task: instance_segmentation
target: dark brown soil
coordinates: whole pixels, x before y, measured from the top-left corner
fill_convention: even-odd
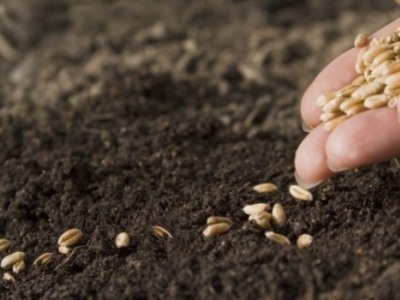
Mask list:
[[[26,251],[27,270],[15,275],[16,284],[0,280],[0,299],[400,299],[400,210],[399,167],[394,160],[340,174],[313,191],[315,200],[309,204],[298,203],[288,194],[288,186],[293,183],[293,160],[296,148],[305,135],[301,130],[298,103],[305,88],[326,63],[351,46],[355,35],[360,32],[370,33],[394,19],[399,11],[393,1],[304,1],[293,0],[247,1],[155,1],[86,1],[70,6],[68,26],[37,39],[17,63],[1,61],[0,128],[0,238],[11,239],[12,245],[1,257],[14,251]],[[288,236],[293,244],[301,233],[313,234],[314,242],[310,248],[300,251],[296,247],[273,244],[249,225],[241,209],[246,203],[265,202],[283,204],[289,223],[277,231]],[[85,233],[80,245],[67,262],[57,250],[57,238],[68,228],[79,228]],[[211,215],[229,216],[234,222],[229,232],[216,238],[203,238],[206,219]],[[266,195],[256,194],[250,187],[261,182],[275,182],[280,192]],[[114,246],[113,239],[121,231],[127,231],[133,239],[128,249],[120,250]],[[152,225],[161,225],[172,233],[173,240],[157,239],[152,232]],[[47,266],[33,267],[32,262],[43,252],[53,252],[53,260]]]

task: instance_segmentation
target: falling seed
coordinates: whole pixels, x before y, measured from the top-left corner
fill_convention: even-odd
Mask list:
[[[245,214],[249,215],[256,214],[256,213],[270,209],[270,205],[266,203],[255,203],[257,204],[253,204],[244,206],[243,210]]]
[[[5,239],[0,239],[0,252],[4,251],[5,250],[10,246],[11,242],[9,240]]]
[[[74,245],[80,240],[83,235],[82,231],[78,229],[72,229],[68,230],[61,235],[58,240],[58,245],[61,246],[70,247]]]
[[[206,223],[209,225],[221,223],[224,223],[231,224],[232,222],[230,218],[218,216],[211,216],[207,219]]]
[[[289,245],[291,244],[290,240],[286,237],[282,235],[276,233],[272,231],[268,231],[270,232],[266,232],[265,234],[268,239],[276,243],[284,245]]]
[[[301,234],[298,238],[296,243],[298,248],[301,249],[308,247],[311,245],[313,241],[313,237],[311,235],[307,234]]]
[[[16,282],[16,281],[13,275],[8,272],[6,272],[5,274],[4,272],[3,279],[6,281],[10,281],[14,283]]]
[[[213,237],[225,233],[229,230],[230,226],[229,224],[225,223],[220,223],[216,224],[208,225],[207,228],[203,231],[203,235],[206,237]]]
[[[281,227],[285,225],[286,221],[286,214],[281,204],[277,203],[273,206],[272,213],[273,221],[276,225]]]
[[[164,227],[158,226],[152,226],[153,231],[156,236],[160,238],[162,238],[169,237],[167,238],[171,239],[173,238],[170,232],[163,228]]]
[[[312,195],[308,190],[304,189],[297,185],[291,185],[289,189],[290,194],[296,199],[304,201],[311,201],[313,200],[313,196]]]
[[[262,183],[264,184],[260,184],[253,187],[253,190],[259,193],[268,193],[277,191],[277,186],[275,184],[271,183]]]
[[[2,259],[0,266],[4,269],[8,269],[12,268],[12,266],[18,262],[23,261],[25,257],[25,253],[23,252],[15,252],[13,253],[8,255]]]
[[[253,221],[257,226],[265,230],[270,228],[271,227],[270,222],[272,218],[272,215],[269,213],[265,211],[262,211],[255,214],[249,216],[249,221]]]
[[[58,250],[60,253],[64,254],[68,254],[70,253],[72,249],[66,246],[63,245],[59,247]]]
[[[49,253],[45,253],[41,255],[34,261],[33,265],[39,265],[37,264],[45,265],[49,263],[51,259],[52,255],[52,253],[48,252]]]
[[[129,235],[125,232],[122,232],[118,234],[115,239],[115,244],[117,248],[123,248],[128,247],[130,243],[130,239]]]
[[[13,272],[17,274],[21,271],[25,269],[26,266],[24,260],[22,260],[18,262],[13,265],[12,268]]]

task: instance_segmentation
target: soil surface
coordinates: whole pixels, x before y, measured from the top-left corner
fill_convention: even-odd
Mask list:
[[[222,0],[196,1],[117,0],[91,1],[73,1],[65,12],[68,21],[62,26],[25,26],[25,39],[14,41],[22,54],[16,62],[2,60],[0,66],[0,236],[13,242],[0,257],[18,250],[26,253],[26,269],[15,275],[15,282],[0,280],[1,299],[400,299],[400,214],[399,163],[390,161],[346,172],[313,189],[314,202],[298,203],[288,194],[288,185],[295,183],[293,161],[296,148],[305,135],[301,128],[299,101],[307,85],[330,60],[351,47],[355,36],[360,32],[371,33],[398,16],[399,10],[393,1],[303,0],[236,1]],[[287,214],[287,225],[273,230],[287,236],[293,244],[285,246],[273,243],[249,223],[242,209],[244,205],[258,202],[281,203]],[[70,227],[82,229],[84,236],[68,259],[57,251],[57,238]],[[203,236],[207,218],[212,215],[229,216],[234,223],[227,233],[210,239]],[[262,182],[274,182],[280,191],[270,194],[257,194],[251,187]],[[123,230],[130,234],[132,242],[128,248],[116,249],[114,237]],[[310,248],[299,250],[294,244],[301,233],[311,234],[315,239]],[[50,264],[33,267],[34,260],[44,252],[53,252]],[[157,238],[151,229],[154,225],[163,226],[174,238]],[[51,25],[50,13],[44,10],[35,19]]]

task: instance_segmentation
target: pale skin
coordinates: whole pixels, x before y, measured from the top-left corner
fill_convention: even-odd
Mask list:
[[[319,74],[304,93],[301,103],[301,115],[304,123],[313,128],[298,147],[295,158],[296,178],[298,184],[306,188],[310,188],[330,178],[336,173],[374,163],[389,160],[400,156],[400,98],[396,109],[386,107],[367,111],[354,116],[344,122],[331,132],[325,131],[320,121],[321,109],[316,103],[317,97],[326,92],[340,89],[353,81],[357,76],[354,67],[359,49],[353,48],[340,56],[333,61],[324,69]],[[377,32],[373,36],[380,36],[392,33],[400,26],[400,17]]]

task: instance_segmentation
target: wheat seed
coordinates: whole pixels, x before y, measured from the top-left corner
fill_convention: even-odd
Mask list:
[[[273,221],[276,225],[281,227],[285,225],[286,221],[286,214],[281,204],[277,203],[273,206],[272,213]]]
[[[173,237],[171,233],[164,228],[160,226],[152,226],[153,231],[156,236],[160,238],[164,238],[167,237],[168,239],[172,239]]]
[[[328,92],[321,95],[318,97],[316,102],[318,106],[323,106],[336,97],[336,92]]]
[[[2,259],[0,266],[4,269],[8,269],[12,268],[13,265],[19,262],[24,260],[25,256],[25,253],[23,252],[15,252],[13,253],[8,255]]]
[[[362,56],[362,59],[367,63],[372,63],[377,56],[383,52],[389,49],[387,46],[383,45],[377,45],[376,47],[372,47],[367,50],[366,51]]]
[[[336,92],[336,97],[347,97],[351,95],[359,86],[360,85],[349,84],[351,85],[348,85]]]
[[[206,237],[213,237],[225,233],[229,230],[230,226],[230,224],[224,223],[220,223],[216,224],[208,225],[206,229],[203,231],[203,235]]]
[[[48,252],[49,253],[45,253],[41,255],[34,261],[33,265],[39,265],[37,264],[45,265],[49,263],[51,259],[52,255],[52,253]]]
[[[9,240],[5,239],[0,239],[0,252],[4,251],[5,250],[10,246],[11,242]]]
[[[130,243],[130,239],[129,235],[125,232],[122,232],[118,234],[115,239],[115,244],[117,248],[123,248],[128,247]]]
[[[351,84],[352,85],[359,86],[365,83],[366,81],[365,77],[362,75],[360,75],[354,79]]]
[[[337,117],[342,116],[343,114],[343,112],[332,112],[334,113],[328,112],[324,112],[326,113],[322,113],[320,117],[320,120],[326,123],[326,122],[336,118]]]
[[[370,96],[381,93],[384,89],[384,85],[380,83],[374,81],[372,82],[371,82],[361,86],[357,89],[351,94],[351,97],[355,99],[364,99]]]
[[[356,105],[361,104],[362,104],[364,100],[349,98],[342,102],[342,104],[340,106],[340,110],[345,112],[347,110]]]
[[[13,272],[17,274],[21,271],[25,269],[26,266],[24,260],[22,260],[20,261],[15,263],[12,267]]]
[[[346,98],[344,97],[337,97],[331,100],[326,104],[322,107],[322,111],[325,112],[334,112],[338,111],[342,102],[346,100]]]
[[[70,247],[74,245],[80,240],[83,235],[82,231],[78,229],[72,229],[68,230],[61,235],[58,240],[58,245],[61,246]]]
[[[296,243],[298,248],[301,249],[308,247],[311,245],[313,241],[313,237],[311,235],[307,234],[301,234],[298,238]]]
[[[359,48],[363,47],[367,45],[369,41],[367,36],[365,34],[361,33],[357,35],[354,41],[354,47]]]
[[[332,131],[334,129],[346,120],[349,117],[346,115],[341,115],[328,121],[324,123],[324,129],[327,131]]]
[[[270,209],[270,205],[266,203],[255,203],[257,204],[253,204],[244,206],[243,210],[245,214],[250,215],[255,214],[259,212],[265,211]]]
[[[269,229],[271,225],[270,224],[271,218],[272,220],[272,215],[269,213],[265,211],[262,211],[255,214],[249,216],[249,221],[253,221],[257,226],[265,230],[265,229]]]
[[[253,190],[259,193],[266,193],[273,192],[277,191],[277,186],[275,184],[271,183],[262,183],[264,184],[260,184],[253,187]]]
[[[5,274],[4,272],[3,279],[6,281],[10,281],[14,283],[16,282],[16,281],[13,275],[8,272],[6,272]]]
[[[389,100],[388,105],[388,107],[393,108],[395,108],[397,105],[397,97],[393,97],[393,98]]]
[[[396,55],[395,51],[391,50],[386,50],[375,57],[372,63],[375,66],[377,66],[383,62],[386,61],[393,59]]]
[[[282,235],[276,233],[272,231],[268,231],[270,232],[266,232],[265,234],[268,239],[276,243],[283,245],[287,245],[291,244],[290,240],[286,237]]]
[[[362,103],[355,105],[343,111],[345,112],[347,116],[352,116],[356,114],[360,113],[368,109],[368,108],[365,107],[363,103]]]
[[[59,246],[58,251],[63,254],[67,254],[66,255],[70,253],[72,249],[66,246],[62,245],[63,246]]]
[[[298,200],[307,201],[311,201],[313,200],[313,196],[312,195],[308,190],[304,189],[297,185],[291,185],[289,189],[290,194],[296,199]]]
[[[206,223],[209,225],[221,223],[224,223],[231,224],[232,222],[230,218],[218,216],[211,216],[207,219]]]

